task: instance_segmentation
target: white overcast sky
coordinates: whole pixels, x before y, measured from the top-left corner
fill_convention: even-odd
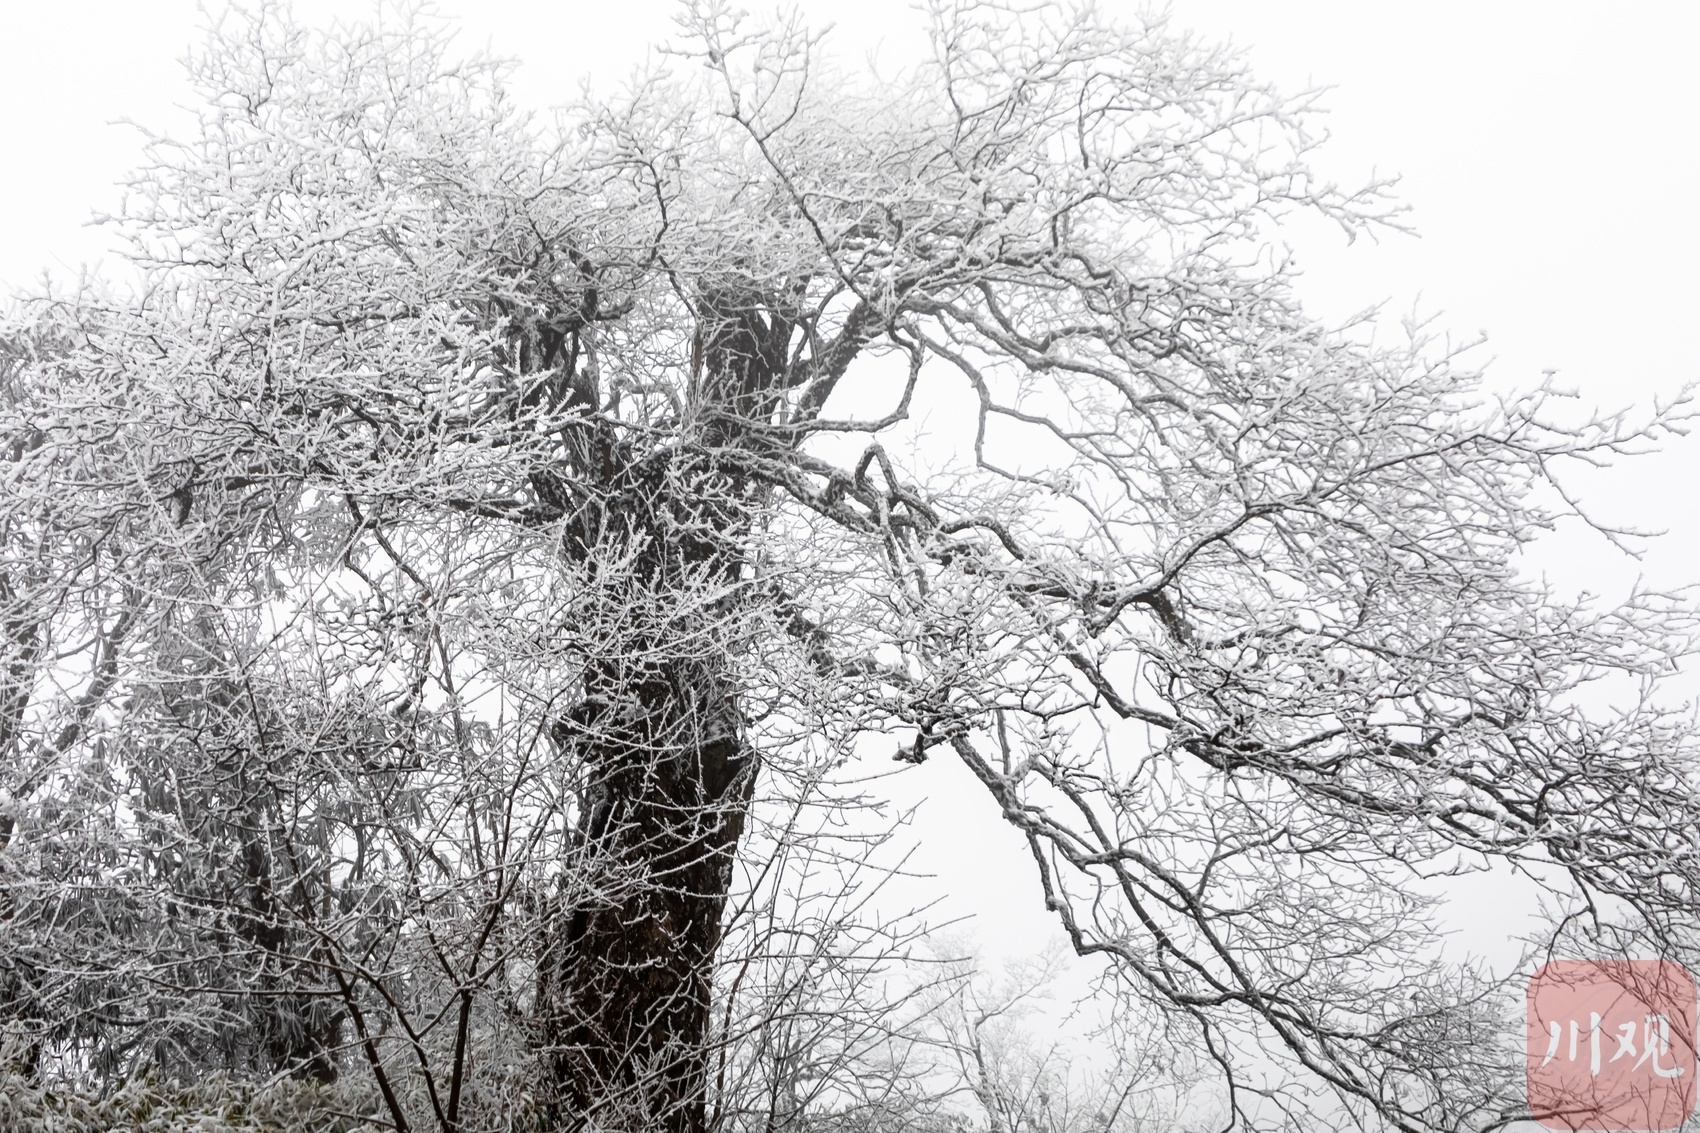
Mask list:
[[[1255,71],[1286,88],[1332,86],[1325,171],[1345,182],[1395,171],[1421,236],[1352,246],[1334,238],[1300,248],[1319,307],[1336,315],[1385,299],[1394,315],[1419,306],[1461,337],[1490,336],[1482,358],[1500,386],[1530,386],[1547,369],[1603,404],[1643,403],[1700,375],[1687,341],[1700,299],[1700,94],[1691,53],[1700,37],[1700,6],[1691,2],[1574,3],[1563,0],[1439,0],[1381,4],[1354,0],[1175,0],[1171,23],[1244,48]],[[30,284],[45,267],[62,276],[101,256],[106,236],[85,224],[93,209],[116,203],[114,183],[138,158],[138,135],[115,120],[165,124],[186,95],[178,62],[205,22],[197,0],[0,0],[0,285]],[[523,60],[516,84],[521,99],[541,107],[568,97],[586,73],[617,80],[670,28],[671,0],[441,0],[439,10],[462,21],[464,42]],[[882,58],[913,51],[912,16],[903,0],[805,0],[801,8],[817,23],[835,23],[842,48],[857,53],[883,41]],[[1700,463],[1671,456],[1615,478],[1608,510],[1615,518],[1678,529],[1688,518],[1674,480]],[[1689,557],[1700,541],[1689,536],[1652,550],[1648,572],[1666,585],[1686,581]],[[370,4],[299,0],[296,11],[313,20],[367,12]]]
[[[1339,315],[1385,299],[1395,315],[1419,306],[1460,337],[1489,336],[1481,358],[1501,387],[1532,386],[1546,369],[1605,406],[1644,405],[1700,376],[1691,345],[1700,298],[1700,217],[1696,217],[1700,103],[1693,53],[1700,36],[1700,4],[1689,2],[1574,3],[1555,0],[1437,0],[1371,3],[1363,0],[1175,0],[1171,23],[1244,48],[1255,71],[1287,89],[1331,85],[1326,173],[1345,181],[1396,171],[1421,237],[1301,245],[1311,290],[1323,312]],[[138,157],[137,135],[113,120],[166,124],[186,93],[178,63],[204,19],[194,0],[0,0],[0,285],[27,285],[44,267],[63,277],[100,256],[105,237],[84,224],[93,209],[115,204],[114,182]],[[645,44],[669,35],[671,4],[653,0],[443,0],[438,10],[464,20],[464,42],[523,60],[515,91],[538,108],[566,98],[586,73],[618,79],[640,58]],[[1689,582],[1700,531],[1692,506],[1700,464],[1700,437],[1669,453],[1583,489],[1607,517],[1671,530],[1646,557],[1645,572],[1663,586]],[[1014,908],[1028,909],[1029,864],[988,827],[984,836],[932,841],[924,862],[951,880],[990,879],[976,904],[992,930],[1019,934]],[[902,58],[912,17],[898,0],[814,1],[800,5],[816,23],[838,22],[844,49],[859,52],[885,38],[884,58]],[[1567,584],[1620,592],[1636,572],[1601,557],[1552,554],[1551,571]],[[369,5],[302,0],[296,10],[311,19],[366,12]],[[944,769],[929,764],[915,775],[915,787],[945,791]]]

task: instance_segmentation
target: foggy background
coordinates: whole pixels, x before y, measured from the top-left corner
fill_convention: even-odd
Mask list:
[[[1338,230],[1296,227],[1288,237],[1306,274],[1300,288],[1315,313],[1335,320],[1380,303],[1389,331],[1414,310],[1459,342],[1488,337],[1472,356],[1498,391],[1533,387],[1548,370],[1591,406],[1647,406],[1700,376],[1691,343],[1700,295],[1700,217],[1696,217],[1700,100],[1690,52],[1700,37],[1700,5],[1435,2],[1419,4],[1181,0],[1168,8],[1171,25],[1242,49],[1255,74],[1289,93],[1324,85],[1330,143],[1314,158],[1319,174],[1348,185],[1393,172],[1419,238],[1390,233],[1348,247]],[[68,284],[84,264],[122,271],[90,213],[117,206],[117,181],[140,159],[141,135],[120,118],[168,132],[190,98],[178,62],[208,17],[190,0],[0,2],[0,289],[32,286],[44,270]],[[1056,935],[1038,900],[1032,860],[956,761],[941,754],[880,784],[898,803],[920,807],[903,839],[915,849],[910,868],[933,876],[893,891],[898,903],[946,894],[931,919],[973,916],[964,929],[991,958],[1029,953]],[[571,97],[581,81],[618,82],[672,29],[669,2],[445,0],[435,10],[460,22],[463,50],[485,46],[523,61],[511,83],[519,104],[540,110]],[[1665,531],[1637,564],[1583,531],[1562,530],[1539,546],[1529,565],[1565,593],[1586,589],[1614,601],[1642,575],[1650,586],[1677,587],[1693,579],[1700,527],[1692,502],[1700,483],[1700,438],[1629,466],[1566,482],[1602,520]],[[800,5],[810,23],[839,25],[830,39],[847,64],[868,51],[882,69],[895,69],[924,47],[918,14],[891,0],[839,4],[816,0]],[[1509,963],[1505,934],[1526,927],[1527,901],[1498,877],[1478,875],[1453,884],[1456,957],[1472,951]],[[369,4],[297,3],[303,21],[367,15]],[[1141,7],[1107,2],[1102,8],[1130,16]],[[869,771],[895,769],[876,755]]]

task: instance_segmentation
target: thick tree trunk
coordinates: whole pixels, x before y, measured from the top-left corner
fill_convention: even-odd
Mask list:
[[[579,748],[593,777],[579,829],[583,888],[555,925],[544,965],[545,1041],[563,1126],[702,1133],[704,1121],[711,976],[736,851],[751,797],[755,762],[740,738],[734,706],[720,693],[718,675],[701,665],[681,661],[641,675],[612,664],[602,678],[621,699],[588,698],[559,728],[560,737]]]
[[[791,324],[732,292],[703,299],[705,318],[694,348],[692,400],[701,425],[696,454],[630,451],[605,427],[569,455],[569,475],[533,474],[540,494],[563,502],[565,550],[591,573],[615,563],[621,580],[600,579],[625,608],[657,611],[654,632],[637,634],[618,655],[593,662],[579,704],[554,727],[557,744],[584,770],[587,785],[578,824],[579,866],[548,931],[539,973],[540,1016],[559,1126],[698,1133],[704,1131],[711,983],[736,852],[751,802],[758,759],[747,743],[726,657],[703,645],[715,634],[688,630],[692,588],[737,581],[752,502],[750,484],[720,468],[715,455],[744,443],[743,425],[771,412],[773,391],[782,383]],[[587,380],[577,395],[591,406],[599,394]]]
[[[539,990],[544,1046],[559,1127],[698,1133],[704,1131],[711,980],[737,850],[751,801],[757,760],[747,744],[726,654],[716,652],[714,629],[690,624],[710,610],[691,614],[693,586],[737,578],[738,488],[714,477],[624,467],[594,519],[570,538],[623,564],[610,593],[626,610],[655,611],[655,628],[608,647],[616,654],[592,662],[578,704],[555,724],[554,739],[584,777],[573,868],[545,944]],[[701,492],[681,491],[680,482],[701,485]]]

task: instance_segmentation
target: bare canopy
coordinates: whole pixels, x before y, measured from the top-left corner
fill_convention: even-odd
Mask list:
[[[0,410],[0,1012],[20,1074],[118,1080],[136,1066],[359,1084],[394,1128],[733,1129],[784,1124],[733,1096],[727,1066],[762,1035],[734,1006],[786,923],[726,943],[784,854],[752,870],[752,833],[859,759],[949,760],[1032,847],[1031,900],[1110,973],[1106,989],[1168,1020],[1164,1041],[1203,1057],[1216,1116],[1252,1127],[1346,1109],[1374,1128],[1486,1130],[1524,1113],[1502,1009],[1476,973],[1436,961],[1430,906],[1409,881],[1494,861],[1529,872],[1590,917],[1565,931],[1691,956],[1700,819],[1693,732],[1655,706],[1651,688],[1692,647],[1692,604],[1651,593],[1609,610],[1561,602],[1517,573],[1520,548],[1565,513],[1564,466],[1643,450],[1687,410],[1560,424],[1542,392],[1496,400],[1434,343],[1307,317],[1277,247],[1281,225],[1308,214],[1360,234],[1396,216],[1380,186],[1345,192],[1310,175],[1311,107],[1256,83],[1233,58],[1151,23],[943,0],[930,6],[931,58],[895,79],[841,69],[799,21],[754,25],[709,2],[685,4],[674,49],[619,95],[586,98],[543,127],[508,104],[498,64],[456,61],[429,19],[311,33],[270,9],[224,17],[192,65],[199,129],[153,143],[121,219],[144,283],[26,299],[5,324]],[[787,1129],[887,1128],[855,1107],[866,1066],[787,1111]],[[1637,695],[1585,711],[1579,689],[1597,680]]]

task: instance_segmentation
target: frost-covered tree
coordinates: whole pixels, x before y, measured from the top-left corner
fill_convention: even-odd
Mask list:
[[[1310,174],[1311,107],[1256,83],[1234,59],[1152,24],[1118,25],[1088,11],[937,2],[928,61],[892,78],[841,70],[799,21],[753,26],[714,2],[683,6],[674,50],[616,96],[587,96],[545,126],[509,105],[497,64],[455,61],[435,24],[405,17],[319,35],[270,10],[225,17],[193,64],[198,127],[153,143],[120,219],[140,281],[24,300],[4,328],[0,497],[0,1016],[27,1072],[85,1077],[155,1066],[356,1081],[394,1127],[737,1128],[762,1111],[721,1097],[731,1078],[787,1083],[799,1122],[850,1097],[768,1057],[724,1054],[777,1015],[739,1000],[749,970],[821,972],[773,910],[805,907],[772,886],[796,843],[782,816],[829,799],[847,762],[949,758],[1033,847],[1035,904],[1212,1067],[1220,1110],[1248,1123],[1301,1118],[1313,1090],[1373,1123],[1409,1130],[1489,1127],[1519,1105],[1498,1016],[1475,975],[1434,960],[1432,910],[1405,882],[1468,864],[1506,862],[1670,956],[1691,948],[1700,821],[1693,739],[1649,694],[1608,709],[1577,695],[1596,679],[1643,692],[1691,648],[1692,607],[1651,593],[1609,610],[1562,602],[1518,573],[1520,548],[1567,513],[1564,467],[1643,449],[1682,413],[1565,423],[1543,393],[1498,400],[1431,342],[1320,322],[1299,308],[1279,229],[1305,215],[1363,233],[1394,216],[1378,186],[1347,193]],[[808,914],[823,949],[844,925]]]

